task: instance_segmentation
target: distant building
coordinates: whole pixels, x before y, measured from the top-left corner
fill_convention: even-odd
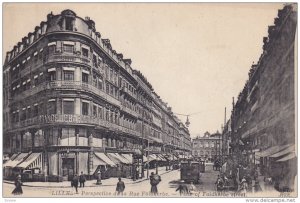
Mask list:
[[[193,156],[196,157],[200,158],[204,160],[212,161],[220,157],[222,153],[222,148],[221,150],[222,144],[222,135],[218,132],[211,134],[209,132],[205,132],[203,136],[201,137],[199,136],[193,139],[192,140],[192,147],[193,145],[192,152]]]

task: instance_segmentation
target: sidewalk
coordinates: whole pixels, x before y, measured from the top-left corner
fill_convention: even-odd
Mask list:
[[[60,188],[66,188],[71,187],[71,182],[69,181],[64,181],[62,182],[25,182],[24,181],[23,186],[32,187],[40,187],[55,188],[59,187]],[[118,180],[118,178],[117,177],[113,177],[111,178],[102,180],[102,185],[96,185],[97,180],[87,180],[85,183],[85,187],[90,187],[109,186],[114,186],[117,184]],[[145,177],[145,178],[134,181],[131,179],[126,178],[122,178],[122,180],[126,185],[130,184],[134,184],[149,180],[146,178],[147,174],[147,171],[145,171]],[[159,167],[158,170],[158,174],[161,175],[171,172],[173,170],[168,170],[167,172],[165,167]],[[14,184],[14,181],[10,181],[4,180],[4,183],[13,184]],[[153,172],[155,173],[156,170],[154,169],[149,169],[149,177],[152,171]]]

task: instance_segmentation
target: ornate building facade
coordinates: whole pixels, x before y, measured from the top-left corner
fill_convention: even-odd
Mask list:
[[[176,118],[170,109],[154,91],[151,85],[140,71],[131,68],[131,59],[124,59],[122,54],[117,52],[113,49],[109,39],[102,39],[100,33],[96,31],[94,21],[88,18],[83,19],[70,10],[65,10],[59,15],[48,14],[46,23],[44,21],[25,37],[11,51],[7,52],[5,63],[3,68],[4,116],[4,152],[13,155],[6,167],[14,168],[22,165],[22,169],[37,167],[47,176],[66,176],[83,171],[86,175],[93,175],[98,166],[107,164],[107,153],[114,154],[121,160],[128,155],[170,154],[174,153],[181,154],[191,152],[191,143],[188,129]],[[133,161],[128,158],[130,165]]]
[[[201,160],[213,161],[217,159],[221,159],[222,149],[222,138],[220,133],[218,132],[211,134],[208,132],[207,132],[201,137],[199,136],[194,139],[192,139],[192,147],[193,145],[192,152],[193,156],[196,157],[203,159]]]

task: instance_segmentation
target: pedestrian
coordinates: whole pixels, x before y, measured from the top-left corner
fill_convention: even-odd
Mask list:
[[[125,185],[123,181],[122,182],[121,177],[118,178],[119,181],[118,181],[116,189],[117,195],[123,195],[123,191],[125,190]]]
[[[84,187],[85,185],[86,178],[82,171],[81,170],[81,174],[79,178],[80,186],[80,187]]]
[[[75,174],[72,180],[72,187],[75,187],[76,193],[77,195],[78,193],[78,186],[79,180],[77,174]]]
[[[258,180],[255,181],[254,190],[256,192],[261,192],[262,190],[262,189],[260,185]]]
[[[217,191],[223,190],[224,188],[224,182],[222,178],[220,176],[219,174],[215,183],[217,187]]]
[[[248,189],[248,184],[245,176],[244,176],[241,181],[240,186],[240,191],[242,191],[242,193],[246,193]]]
[[[196,188],[193,182],[194,181],[192,181],[189,187],[189,192],[190,194],[196,190]]]
[[[179,191],[181,197],[182,196],[190,194],[189,193],[188,187],[186,185],[183,180],[181,180],[179,185],[177,189],[175,190],[178,191]]]
[[[15,181],[15,188],[12,192],[12,194],[16,195],[20,195],[23,194],[22,185],[21,179],[21,175],[17,175]]]
[[[151,172],[150,179],[151,188],[151,192],[153,195],[157,195],[158,193],[157,185],[160,183],[161,179],[161,177],[153,172]]]

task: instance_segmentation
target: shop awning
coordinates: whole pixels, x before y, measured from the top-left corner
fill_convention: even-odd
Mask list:
[[[156,160],[156,156],[152,154],[150,154],[150,156],[149,154],[147,158],[149,158],[146,160],[150,161],[148,162]]]
[[[159,156],[162,161],[168,161],[162,156],[164,155],[159,154],[156,156]]]
[[[17,153],[13,154],[10,158],[10,160],[14,160],[19,154],[20,153]]]
[[[143,162],[147,162],[147,157],[143,155]]]
[[[116,164],[108,157],[103,153],[95,152],[94,154],[104,162],[107,164],[105,165],[116,166]]]
[[[133,158],[132,154],[120,154],[125,158],[131,163],[133,163]]]
[[[31,169],[29,168],[41,168],[42,166],[42,153],[31,153],[24,161],[16,166],[16,167],[21,168],[27,169],[27,168]]]
[[[291,144],[286,144],[288,145],[278,146],[274,146],[267,149],[261,152],[256,152],[255,155],[261,157],[267,157],[271,155],[281,151],[291,146]]]
[[[132,164],[132,162],[131,162],[127,159],[121,155],[117,153],[115,153],[116,156],[122,163],[127,164]]]
[[[95,166],[103,165],[101,166],[109,165],[97,156],[94,156],[93,163],[94,167]]]
[[[292,153],[291,153],[284,157],[276,161],[277,162],[282,162],[290,160],[296,158],[296,154],[294,152]]]
[[[10,160],[6,162],[3,166],[4,167],[11,167],[13,168],[23,161],[24,159],[28,154],[29,153],[20,153],[14,160]]]
[[[120,164],[130,164],[128,160],[116,153],[107,153],[107,154],[115,163]]]
[[[157,154],[153,154],[153,157],[154,155],[157,161],[162,161],[162,158]]]
[[[152,141],[154,141],[158,143],[163,143],[163,140],[159,138],[149,136],[148,138]]]
[[[275,158],[285,155],[291,153],[295,151],[295,146],[293,145],[281,151],[270,156],[270,157]]]

